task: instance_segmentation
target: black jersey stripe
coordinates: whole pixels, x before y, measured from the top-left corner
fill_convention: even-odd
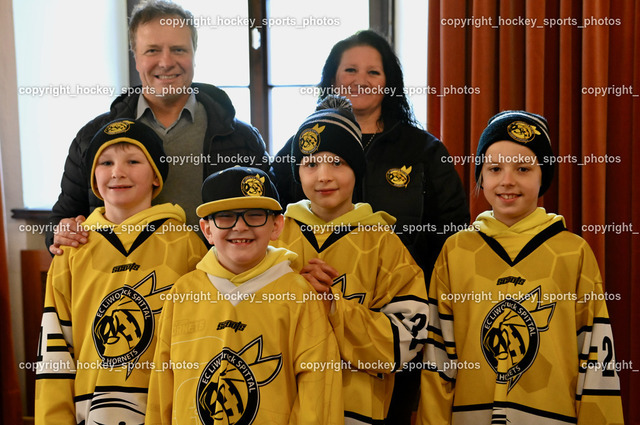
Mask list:
[[[498,241],[482,232],[478,231],[478,233],[495,253],[504,261],[512,267],[521,261],[552,237],[567,229],[562,222],[559,221],[554,223],[535,236],[526,244],[513,261],[512,261],[504,248]]]
[[[69,347],[65,345],[66,346],[47,346],[46,349],[47,352],[68,352],[69,348]]]
[[[125,393],[142,393],[144,394],[148,393],[148,388],[123,387],[119,386],[96,386],[94,392],[94,393],[87,394],[75,396],[74,399],[75,402],[92,399],[96,396],[101,395],[100,393],[122,392]]]
[[[399,331],[397,327],[389,315],[385,315],[389,321],[391,326],[394,344],[394,363],[396,366],[396,371],[402,368],[401,362],[400,343]]]
[[[111,243],[111,245],[119,251],[123,256],[127,257],[146,241],[155,231],[159,229],[168,218],[165,217],[151,222],[147,224],[144,230],[139,233],[128,251],[124,247],[117,235],[112,228],[96,230],[96,232],[100,234]]]
[[[39,373],[41,374],[36,374],[35,380],[45,379],[73,379],[77,378],[75,373],[71,374],[67,373]]]
[[[309,229],[309,226],[299,221],[294,219],[294,220],[300,227],[301,232],[303,235],[316,251],[316,252],[321,253],[344,236],[348,234],[354,229],[349,225],[344,226],[343,230],[337,232],[333,232],[325,241],[321,247],[319,246],[315,235],[313,231]],[[340,226],[341,230],[343,226]]]
[[[375,420],[369,417],[353,412],[349,411],[345,411],[344,414],[345,418],[350,418],[367,424],[380,425],[384,425],[386,421],[382,420]]]
[[[577,418],[543,410],[511,402],[501,402],[497,401],[492,404],[479,404],[475,405],[453,406],[452,411],[456,412],[457,411],[462,412],[467,411],[490,410],[495,407],[513,409],[534,415],[568,423],[577,423]]]
[[[49,333],[47,336],[48,339],[53,340],[64,340],[64,335],[59,333]]]
[[[405,295],[399,296],[392,298],[389,304],[396,302],[409,301],[415,301],[424,304],[428,304],[428,301],[420,297],[414,295],[408,294],[410,295]]]

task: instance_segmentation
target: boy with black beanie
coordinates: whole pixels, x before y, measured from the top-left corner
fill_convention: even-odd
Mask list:
[[[394,231],[395,218],[384,212],[374,212],[368,203],[352,204],[354,185],[364,176],[365,166],[361,132],[347,99],[329,95],[303,123],[295,136],[291,154],[296,160],[293,171],[308,199],[287,206],[283,233],[272,245],[287,248],[299,254],[292,266],[307,278],[316,289],[318,298],[323,300],[329,320],[336,335],[342,360],[345,420],[375,423],[384,421],[389,407],[394,381],[394,372],[404,369],[420,350],[427,332],[427,297],[423,273]]]
[[[184,210],[180,206],[166,203],[151,207],[151,201],[162,189],[169,174],[161,141],[152,129],[141,123],[124,119],[107,123],[93,138],[84,157],[84,164],[91,177],[89,185],[96,196],[104,200],[104,206],[94,210],[82,225],[89,230],[88,243],[75,247],[63,247],[63,254],[54,258],[48,273],[36,379],[35,423],[110,423],[114,417],[125,423],[143,423],[156,340],[156,329],[166,293],[180,276],[193,269],[207,250],[200,238],[186,226]]]

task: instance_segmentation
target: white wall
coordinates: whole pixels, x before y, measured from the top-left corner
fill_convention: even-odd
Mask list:
[[[100,113],[105,112],[115,96],[56,94],[54,87],[69,86],[75,93],[78,85],[85,87],[112,87],[116,92],[128,82],[128,51],[126,1],[96,0],[89,2],[78,0],[18,0],[0,0],[0,112],[0,138],[5,228],[8,243],[10,296],[14,347],[17,362],[24,362],[24,354],[20,251],[26,249],[45,249],[43,233],[20,231],[24,221],[11,218],[11,209],[51,207],[59,195],[62,170],[70,142],[82,125]],[[23,397],[24,393],[24,371],[19,370]],[[41,95],[31,95],[31,91],[38,91]]]
[[[14,13],[21,145],[24,151],[39,153],[22,157],[22,176],[24,187],[24,206],[31,208],[49,208],[56,202],[64,163],[70,142],[83,124],[106,110],[115,97],[128,85],[128,52],[126,2],[107,0],[21,0],[14,2]]]

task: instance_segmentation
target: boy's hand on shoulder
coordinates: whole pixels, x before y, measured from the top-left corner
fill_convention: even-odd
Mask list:
[[[50,252],[55,255],[61,255],[64,251],[59,247],[64,246],[71,246],[76,247],[87,242],[88,233],[83,229],[82,224],[86,219],[84,216],[80,215],[74,218],[66,218],[61,220],[55,228],[53,243],[49,248]]]

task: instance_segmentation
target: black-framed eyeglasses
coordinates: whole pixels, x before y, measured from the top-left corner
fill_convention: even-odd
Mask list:
[[[269,215],[275,214],[273,211],[262,209],[249,209],[241,212],[231,211],[221,211],[210,215],[209,218],[213,219],[215,226],[219,229],[230,229],[234,227],[241,216],[248,227],[260,227],[266,224]]]

